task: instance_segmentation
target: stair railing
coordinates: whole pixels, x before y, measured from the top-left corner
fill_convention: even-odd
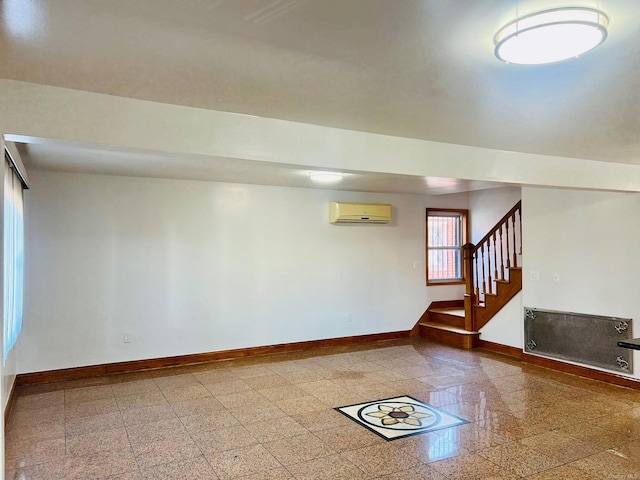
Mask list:
[[[476,331],[476,323],[474,306],[483,305],[488,295],[495,295],[497,291],[497,283],[508,281],[510,269],[519,267],[518,258],[522,253],[521,202],[518,202],[476,245],[469,243],[463,246],[463,255],[466,292],[464,297],[465,311],[465,330]]]

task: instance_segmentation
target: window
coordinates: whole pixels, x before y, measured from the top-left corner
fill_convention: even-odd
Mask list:
[[[449,210],[427,209],[426,235],[427,241],[427,285],[460,283],[464,282],[462,247],[466,242],[468,210]]]
[[[23,306],[23,280],[24,246],[23,205],[23,187],[22,182],[9,160],[5,157],[4,174],[4,293],[4,344],[3,353],[5,362],[9,352],[14,346],[22,326]]]

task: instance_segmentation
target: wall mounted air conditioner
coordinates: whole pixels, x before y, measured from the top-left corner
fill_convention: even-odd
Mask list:
[[[330,202],[330,223],[334,224],[341,223],[389,223],[391,220],[392,208],[391,204],[361,203],[335,202]]]

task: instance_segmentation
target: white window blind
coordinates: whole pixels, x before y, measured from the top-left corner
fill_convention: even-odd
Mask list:
[[[4,196],[4,340],[3,357],[5,361],[9,352],[14,346],[22,326],[23,310],[23,283],[24,261],[24,217],[23,190],[22,180],[17,174],[9,161],[5,157]]]

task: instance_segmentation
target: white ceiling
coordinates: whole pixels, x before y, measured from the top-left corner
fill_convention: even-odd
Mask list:
[[[0,77],[161,102],[256,115],[406,137],[532,153],[640,164],[640,1],[634,0],[397,0],[1,0]],[[599,7],[610,16],[609,38],[602,46],[580,58],[555,65],[530,67],[503,64],[494,58],[492,38],[497,30],[520,14],[563,5]],[[264,167],[248,161],[232,165],[230,159],[214,159],[222,174],[214,172],[199,159],[153,159],[148,154],[134,154],[136,158],[119,173],[158,176],[176,175],[191,179],[194,172],[209,179],[252,182],[252,174]],[[77,155],[62,156],[55,148],[45,155],[43,148],[35,146],[30,153],[32,165],[47,169],[112,170],[117,153],[93,148],[83,151],[96,153],[96,159],[82,161]],[[274,180],[293,168],[274,165]],[[373,174],[363,190],[379,181]],[[58,158],[58,167],[43,157]],[[398,182],[425,182],[410,177]],[[414,183],[399,190],[416,191]],[[291,177],[279,184],[297,183]]]

